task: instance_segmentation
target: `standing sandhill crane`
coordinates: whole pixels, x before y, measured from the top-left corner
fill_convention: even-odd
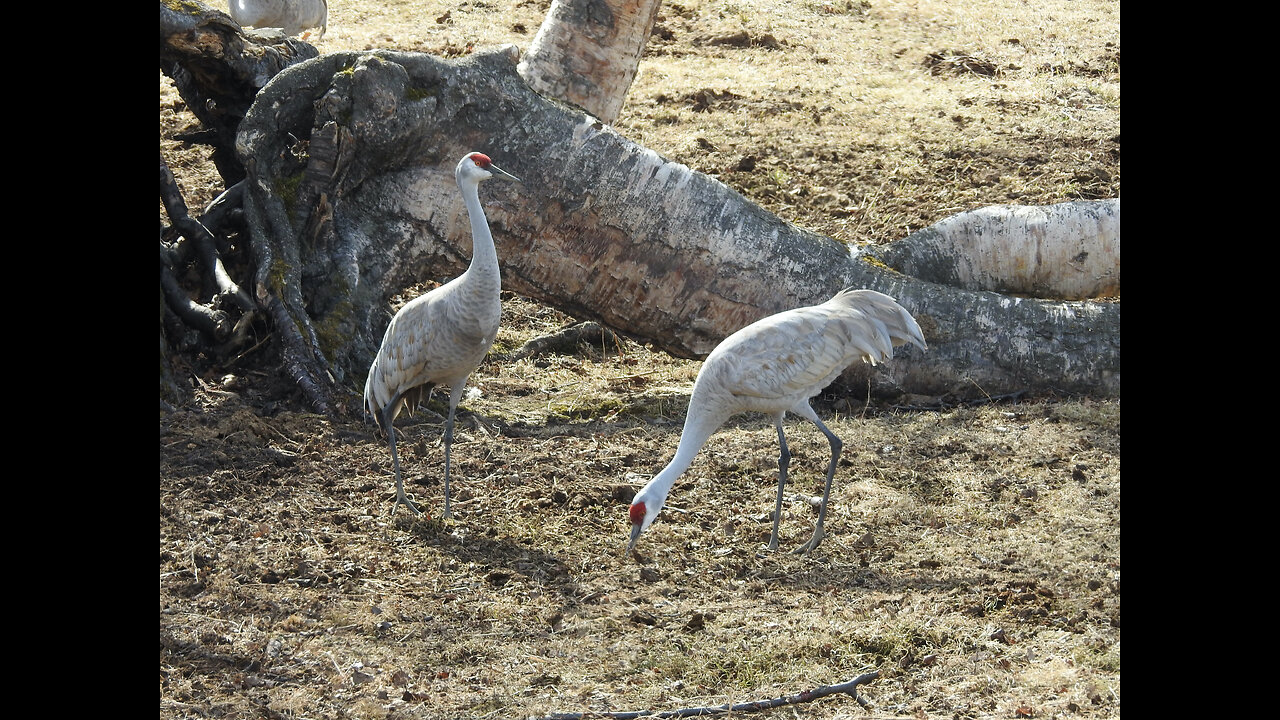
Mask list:
[[[519,182],[518,178],[493,165],[489,157],[476,151],[463,157],[455,169],[455,179],[463,197],[471,226],[473,241],[473,258],[467,270],[455,279],[407,303],[395,314],[386,330],[378,353],[371,366],[364,389],[364,407],[387,435],[393,461],[396,483],[396,500],[391,513],[402,503],[418,515],[422,512],[406,497],[396,450],[394,420],[402,408],[413,408],[421,400],[428,400],[435,385],[442,384],[450,387],[449,408],[444,431],[444,517],[450,517],[450,455],[456,409],[463,395],[465,383],[490,349],[499,328],[501,278],[495,245],[478,197],[478,184],[494,176]]]
[[[637,493],[629,510],[632,527],[627,553],[633,553],[638,538],[657,517],[675,480],[687,469],[710,436],[734,414],[751,411],[773,415],[780,445],[778,489],[769,549],[776,551],[783,493],[790,458],[782,423],[786,411],[814,422],[830,441],[831,457],[816,527],[810,540],[792,552],[800,553],[816,549],[824,536],[823,521],[842,442],[819,418],[808,402],[858,358],[873,364],[893,358],[893,347],[909,343],[928,349],[919,326],[913,317],[891,297],[875,291],[845,289],[823,304],[785,311],[760,320],[730,335],[707,356],[695,381],[681,438],[674,459]]]
[[[312,28],[320,27],[319,37],[322,38],[327,29],[327,0],[228,0],[229,13],[234,21],[243,27],[266,28],[281,28],[285,34],[291,36]]]

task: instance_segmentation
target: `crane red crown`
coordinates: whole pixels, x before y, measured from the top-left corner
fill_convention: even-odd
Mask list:
[[[477,152],[473,152],[469,156],[478,167],[485,168],[489,167],[492,163],[491,159],[485,154]]]
[[[639,525],[643,523],[646,513],[646,509],[644,503],[640,502],[631,505],[629,511],[630,520],[632,525]]]

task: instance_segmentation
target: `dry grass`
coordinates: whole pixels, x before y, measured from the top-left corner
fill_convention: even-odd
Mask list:
[[[491,358],[474,377],[454,448],[456,520],[388,516],[392,488],[387,447],[363,424],[304,413],[290,389],[273,387],[269,365],[203,368],[191,404],[160,417],[160,709],[162,718],[510,718],[586,709],[666,709],[777,697],[879,668],[884,676],[864,689],[873,711],[840,697],[766,714],[766,718],[1108,718],[1120,716],[1120,402],[1042,400],[933,412],[864,404],[836,391],[820,399],[820,414],[845,441],[823,545],[811,558],[764,552],[776,479],[776,437],[765,421],[745,415],[711,439],[641,543],[646,565],[623,557],[628,495],[672,456],[696,366],[628,343],[509,362]],[[669,3],[618,126],[628,136],[722,180],[791,221],[849,242],[888,242],[962,209],[1002,202],[1042,203],[1119,194],[1119,4],[1113,3],[839,1]],[[458,55],[470,46],[511,42],[528,47],[546,4],[335,1],[321,51],[380,47]],[[812,530],[828,447],[814,427],[789,426],[794,461],[781,528],[784,549],[800,544]],[[403,422],[401,449],[408,489],[426,510],[441,507],[439,421],[428,412]],[[161,145],[195,208],[218,192],[201,151],[164,139],[192,121],[161,79]],[[508,297],[498,351],[562,326],[572,318]],[[742,29],[755,45],[724,44]]]
[[[1119,713],[1119,403],[1040,402],[921,413],[870,407],[861,418],[823,410],[829,424],[846,442],[823,547],[810,558],[764,552],[776,469],[773,430],[748,416],[715,436],[673,493],[670,506],[642,541],[645,566],[624,557],[627,494],[671,456],[695,365],[630,346],[624,358],[584,348],[575,356],[553,356],[524,383],[503,379],[521,371],[495,363],[481,369],[455,447],[455,521],[388,516],[390,483],[386,446],[359,424],[270,409],[272,402],[211,390],[161,421],[161,567],[162,717],[529,717],[553,711],[660,708],[728,703],[783,695],[878,668],[884,676],[864,690],[879,717],[1016,717],[1021,706],[1041,717],[1117,717]],[[782,522],[783,548],[796,546],[811,533],[827,448],[815,429],[794,423],[789,433],[796,458]],[[439,420],[423,415],[403,425],[401,449],[410,491],[429,509],[439,510]],[[642,393],[616,393],[603,379],[638,367],[653,368],[665,405]],[[803,711],[813,718],[867,717],[851,699],[831,698]],[[585,376],[577,418],[549,411]],[[512,326],[525,307],[514,298]]]

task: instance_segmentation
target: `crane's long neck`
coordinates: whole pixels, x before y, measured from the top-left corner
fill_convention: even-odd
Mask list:
[[[478,196],[478,182],[465,182],[459,184],[469,218],[473,241],[472,260],[466,272],[473,284],[495,294],[500,289],[501,283],[497,253],[489,226]]]
[[[692,402],[675,456],[661,471],[656,474],[637,496],[637,501],[652,498],[664,501],[675,481],[688,469],[699,452],[710,437],[727,418],[695,411]]]

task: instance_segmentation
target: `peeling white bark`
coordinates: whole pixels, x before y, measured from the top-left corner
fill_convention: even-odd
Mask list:
[[[635,76],[642,53],[652,30],[660,3],[653,0],[553,0],[547,16],[518,69],[531,87],[546,96],[571,102],[607,124],[616,120]]]
[[[914,277],[963,288],[1069,300],[1120,296],[1120,199],[1070,202],[1047,206],[996,205],[954,215],[886,247],[871,251],[889,266]]]

